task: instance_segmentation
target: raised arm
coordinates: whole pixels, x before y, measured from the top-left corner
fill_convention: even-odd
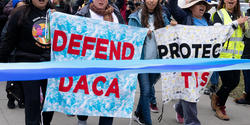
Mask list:
[[[169,8],[171,14],[176,21],[180,24],[181,24],[185,21],[187,16],[187,12],[182,9],[178,6],[178,0],[168,0],[168,3],[166,5],[167,8]]]

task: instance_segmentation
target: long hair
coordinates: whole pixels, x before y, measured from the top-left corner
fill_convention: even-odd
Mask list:
[[[237,3],[235,7],[234,8],[233,13],[232,13],[235,17],[240,18],[241,15],[242,17],[242,14],[240,8],[240,2],[241,1],[237,0]],[[225,4],[224,0],[220,0],[220,2],[218,6],[218,10],[222,8],[225,8]]]
[[[155,29],[157,29],[161,28],[165,26],[164,23],[164,21],[162,15],[162,8],[160,4],[159,0],[158,1],[158,2],[155,8],[153,13],[154,17],[154,25]],[[149,27],[148,18],[149,20],[149,13],[148,9],[146,5],[146,1],[144,1],[144,4],[142,8],[141,17],[141,23],[143,27]]]
[[[233,13],[233,16],[237,18],[237,19],[241,17],[242,16],[243,16],[240,9],[240,1],[238,0],[237,1],[236,7],[235,5],[232,15]],[[218,10],[222,9],[220,8],[225,8],[225,4],[224,0],[220,0],[220,2],[218,6]],[[244,24],[240,24],[241,29],[242,27],[243,33],[245,31],[245,27]]]

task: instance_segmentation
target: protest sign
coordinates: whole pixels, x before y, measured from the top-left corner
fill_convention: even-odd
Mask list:
[[[232,26],[206,26],[208,27],[200,26],[190,26],[178,25],[176,26],[171,26],[164,28],[159,29],[155,31],[156,39],[160,58],[165,59],[188,58],[218,58],[222,47],[224,42],[229,38],[233,32]],[[212,74],[211,70],[210,72],[173,72],[161,73],[162,89],[162,94],[163,102],[167,102],[173,99],[183,99],[190,102],[197,102],[199,99],[201,90],[203,90],[206,86]]]
[[[147,29],[143,28],[138,28],[120,24],[97,20],[55,12],[49,16],[50,32],[52,47],[51,61],[58,61],[101,60],[139,60],[140,58],[144,39],[147,33]],[[99,116],[120,117],[129,118],[131,117],[134,103],[134,98],[137,81],[137,74],[124,74],[108,73],[104,74],[100,74],[77,76],[73,76],[62,78],[55,78],[49,79],[43,111],[57,111],[69,114],[95,116]]]

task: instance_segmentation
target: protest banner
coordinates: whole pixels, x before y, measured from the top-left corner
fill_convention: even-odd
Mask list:
[[[50,33],[52,46],[51,61],[63,61],[96,60],[139,60],[140,58],[144,39],[147,33],[147,29],[142,28],[138,28],[120,24],[97,20],[55,12],[49,16],[50,22]],[[127,118],[131,118],[134,102],[134,98],[137,81],[137,74],[105,73],[107,74],[98,74],[78,76],[72,76],[60,78],[55,78],[49,79],[43,111],[58,111],[67,114],[95,116],[122,117]]]
[[[159,29],[155,31],[156,39],[158,47],[159,56],[163,59],[190,58],[218,58],[222,47],[224,42],[229,38],[233,32],[232,26],[206,26],[208,27],[200,26],[190,26],[178,25],[173,27],[171,26],[164,28]],[[198,102],[200,95],[200,93],[206,86],[212,74],[212,71],[208,72],[173,72],[161,73],[162,89],[162,98],[164,103],[166,103],[172,99],[183,99],[190,102]]]

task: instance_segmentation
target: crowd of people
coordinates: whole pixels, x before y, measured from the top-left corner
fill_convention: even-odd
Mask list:
[[[247,15],[250,15],[250,11],[246,13],[240,11],[240,0],[220,0],[215,13],[211,14],[207,13],[211,6],[209,2],[205,0],[186,0],[184,6],[178,6],[178,0],[120,0],[113,1],[107,0],[91,0],[87,1],[81,0],[77,0],[73,1],[69,0],[1,0],[0,21],[0,29],[1,33],[0,46],[0,62],[37,62],[50,61],[50,43],[45,39],[45,34],[37,30],[44,28],[47,11],[49,9],[69,14],[91,18],[103,21],[108,21],[121,24],[126,24],[131,26],[148,28],[149,30],[145,39],[142,51],[141,59],[159,59],[158,51],[154,34],[154,30],[170,25],[174,25],[178,24],[199,26],[222,25],[231,25],[235,31],[229,40],[225,41],[221,52],[219,58],[246,59],[250,59],[250,33]],[[35,80],[31,81],[25,81],[7,82],[6,90],[8,99],[8,109],[15,109],[15,101],[17,101],[19,108],[25,108],[25,125],[38,125],[41,123],[45,125],[50,125],[53,116],[53,112],[43,112],[41,115],[41,108],[43,104],[43,100],[46,92],[47,80]],[[211,97],[211,106],[218,118],[224,120],[230,119],[226,112],[226,102],[230,92],[239,84],[240,76],[240,70],[226,71],[214,72],[211,78],[211,85],[207,92]],[[151,115],[150,112],[159,112],[156,100],[154,86],[160,77],[160,73],[144,73],[138,75],[138,79],[140,90],[140,98],[134,116],[134,120],[139,124],[152,125]],[[180,100],[174,106],[176,113],[177,122],[187,125],[199,125],[201,124],[197,116],[197,103]],[[250,104],[250,70],[244,70],[245,91],[241,97],[234,99],[237,104]],[[100,116],[99,125],[112,125],[113,121],[113,117],[104,117]],[[78,115],[78,125],[86,125],[88,116],[82,116]],[[219,89],[218,85],[219,76],[221,78],[222,84]]]

